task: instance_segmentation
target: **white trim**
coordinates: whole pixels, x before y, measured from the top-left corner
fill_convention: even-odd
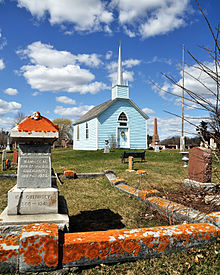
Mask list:
[[[73,141],[73,151],[74,149],[74,139],[75,141],[74,132],[74,125],[72,130],[73,134],[73,139],[72,137]]]
[[[148,149],[148,138],[147,140],[148,132],[148,128],[147,119],[146,121],[146,149]]]
[[[128,147],[125,148],[130,148],[130,127],[126,126],[117,126],[116,129],[116,138],[117,148],[119,148],[118,140],[118,136],[119,128],[124,128],[128,129]]]
[[[96,150],[98,150],[98,119],[96,116]]]
[[[126,123],[124,122],[129,122],[129,117],[126,113],[125,111],[121,111],[118,116],[117,118],[117,122],[120,122],[118,123],[123,122]],[[119,115],[120,117],[121,113],[124,113],[126,115],[127,119],[126,121],[122,120],[119,120]]]

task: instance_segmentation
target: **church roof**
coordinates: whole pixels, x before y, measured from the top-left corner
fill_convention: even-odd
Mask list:
[[[146,119],[150,118],[141,110],[140,111],[139,107],[130,99],[117,98],[113,100],[109,100],[99,105],[94,107],[85,114],[77,121],[72,125],[76,125],[80,123],[84,122],[96,117],[102,113],[108,108],[115,102],[119,100],[126,100],[130,102],[141,114],[145,119]]]

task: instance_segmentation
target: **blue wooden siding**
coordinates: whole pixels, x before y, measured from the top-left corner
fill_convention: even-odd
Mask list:
[[[117,136],[117,128],[121,125],[118,121],[118,117],[121,112],[125,112],[128,118],[127,126],[130,130],[130,149],[146,149],[146,120],[134,107],[128,100],[118,100],[113,104],[98,117],[98,128],[99,132],[98,137],[98,149],[104,148],[105,142],[104,144],[105,139],[109,139],[113,134],[116,139]]]
[[[76,150],[97,150],[97,141],[96,143],[97,137],[97,131],[96,127],[97,123],[97,119],[95,118],[88,121],[87,120],[88,126],[88,138],[86,138],[86,122],[80,123],[79,126],[79,140],[77,140],[77,125],[74,126],[74,132],[73,130],[74,140],[73,149]]]
[[[114,100],[116,98],[123,98],[128,99],[129,97],[129,88],[128,86],[124,86],[116,85],[116,86],[112,88],[112,100]]]

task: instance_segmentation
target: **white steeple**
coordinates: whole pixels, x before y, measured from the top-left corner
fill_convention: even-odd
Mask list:
[[[122,67],[121,49],[121,43],[120,41],[119,47],[118,64],[117,85],[116,83],[116,85],[112,87],[112,100],[116,99],[117,98],[129,99],[129,90],[128,85],[125,85],[123,80]]]
[[[121,43],[120,41],[119,48],[118,63],[118,70],[117,81],[117,85],[122,85],[124,84],[123,81],[122,64],[121,53]]]

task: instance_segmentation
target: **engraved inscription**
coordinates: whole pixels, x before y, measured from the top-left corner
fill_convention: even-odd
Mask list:
[[[24,194],[24,196],[22,199],[21,203],[21,207],[32,207],[30,208],[38,207],[43,207],[47,206],[49,207],[54,203],[56,203],[56,198],[55,200],[56,195],[54,194]],[[19,195],[16,195],[15,198],[18,199],[19,197]]]
[[[51,185],[51,173],[50,168],[51,166],[50,161],[50,157],[49,155],[43,156],[35,156],[31,155],[33,156],[20,156],[19,160],[18,169],[18,187],[35,187],[33,188],[40,187],[50,187]]]
[[[20,177],[23,178],[31,179],[32,178],[46,178],[50,176],[49,173],[49,161],[48,157],[44,158],[39,158],[39,157],[35,159],[31,158],[27,158],[21,157],[20,162],[20,170],[21,172]]]

